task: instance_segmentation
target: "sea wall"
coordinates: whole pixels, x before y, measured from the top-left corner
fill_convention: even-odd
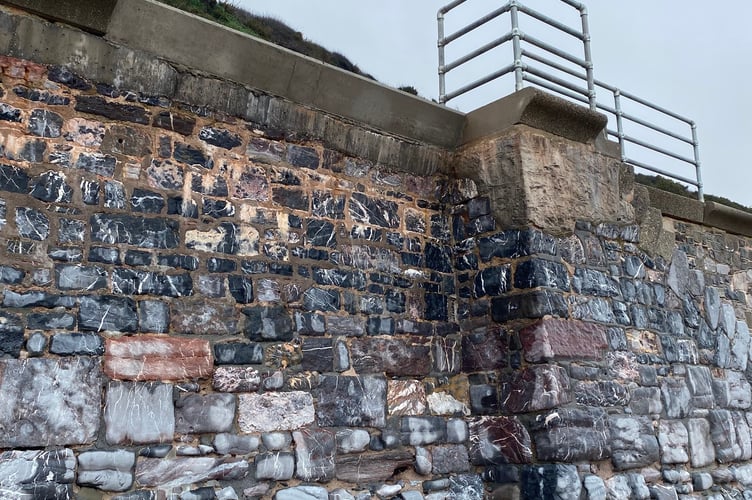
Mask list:
[[[736,498],[752,488],[752,405],[748,295],[752,278],[752,228],[746,215],[714,205],[678,201],[638,185],[602,134],[604,118],[532,89],[464,115],[290,54],[147,0],[107,2],[92,24],[83,13],[21,0],[0,10],[0,194],[0,485],[8,498],[227,499],[238,498],[317,499],[646,498]],[[161,44],[186,28],[247,49],[250,59],[279,63],[222,69],[184,47]],[[151,41],[125,39],[143,37],[152,23],[164,25]],[[231,50],[225,64],[240,64]],[[305,93],[306,76],[317,84]]]

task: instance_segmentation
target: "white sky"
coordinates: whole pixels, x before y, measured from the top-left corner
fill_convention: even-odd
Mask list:
[[[726,197],[752,207],[752,170],[746,143],[752,139],[752,107],[748,91],[752,70],[752,0],[731,0],[713,5],[699,0],[585,0],[589,13],[595,77],[697,122],[705,192]],[[425,98],[438,99],[436,11],[449,0],[382,0],[375,2],[332,0],[277,0],[273,2],[254,0],[234,0],[234,4],[256,13],[270,15],[282,20],[303,33],[306,38],[345,55],[362,69],[387,85],[413,85]],[[512,62],[511,49],[502,48],[477,61],[477,66],[457,69],[448,76],[448,87],[455,88]],[[447,16],[446,32],[450,33],[504,4],[503,0],[471,0]],[[479,88],[469,95],[449,102],[451,106],[466,112],[513,92],[512,79]],[[509,31],[508,15],[474,34],[465,47],[455,44],[457,51],[446,56],[448,61]],[[523,0],[525,4],[573,26],[579,26],[579,13],[555,0]],[[521,16],[521,29],[580,55],[581,49],[538,28],[535,21]],[[694,169],[688,165],[661,161],[660,167],[694,179]],[[610,105],[613,101],[609,94],[599,92],[598,99]],[[676,130],[689,135],[689,127]],[[691,157],[691,148],[680,152]]]

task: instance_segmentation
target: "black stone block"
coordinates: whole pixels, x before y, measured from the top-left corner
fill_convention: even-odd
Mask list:
[[[272,198],[274,202],[282,206],[297,210],[303,210],[307,211],[309,208],[309,197],[305,191],[297,189],[291,189],[280,187],[275,187],[272,191]]]
[[[26,274],[25,271],[8,266],[0,265],[0,283],[5,284],[18,284],[22,282]]]
[[[314,219],[308,219],[307,222],[306,237],[309,244],[313,246],[336,247],[337,243],[335,227],[332,223],[324,220]]]
[[[47,145],[43,140],[30,140],[25,143],[19,155],[22,160],[34,163],[41,163],[45,161],[44,159]]]
[[[267,307],[260,306],[244,308],[242,312],[246,317],[244,333],[252,340],[275,341],[288,341],[292,339],[294,335],[294,328],[292,320],[289,314],[285,308],[280,306]]]
[[[100,336],[94,333],[67,333],[53,335],[50,347],[50,352],[54,354],[63,355],[90,355],[92,356],[104,354],[104,341]]]
[[[212,127],[205,127],[200,130],[198,135],[200,139],[209,144],[229,150],[240,145],[241,144],[241,140],[239,136],[226,130]]]
[[[5,103],[0,103],[0,121],[6,121],[18,123],[21,121],[21,110]]]
[[[139,331],[144,332],[165,333],[169,330],[170,318],[169,303],[157,300],[141,300],[138,304],[139,326]]]
[[[345,211],[345,195],[334,195],[330,192],[314,191],[312,201],[312,215],[319,217],[323,217],[335,219],[343,219]],[[372,230],[371,233],[381,232],[376,230]],[[353,232],[355,232],[355,228],[353,228]]]
[[[368,197],[362,193],[353,192],[349,204],[349,212],[352,219],[355,222],[379,226],[389,228],[395,228],[399,227],[400,223],[398,212],[398,206],[395,202],[387,200],[373,199]]]
[[[168,206],[167,213],[171,215],[179,215],[188,218],[198,218],[198,206],[194,200],[186,200],[181,197],[173,197],[168,199],[167,207]]]
[[[76,162],[76,168],[81,169],[94,174],[106,177],[113,177],[115,172],[117,161],[115,157],[109,155],[81,153]],[[124,208],[124,206],[113,206],[113,208]]]
[[[176,161],[190,165],[197,165],[210,170],[213,166],[213,160],[205,154],[205,152],[199,149],[189,145],[181,143],[176,143],[174,148],[173,157]]]
[[[100,183],[96,181],[90,181],[85,179],[81,181],[81,186],[82,200],[84,204],[89,205],[93,205],[95,206],[99,204],[99,197]]]
[[[128,250],[125,255],[125,263],[130,266],[150,266],[152,263],[152,254],[148,252],[133,250]]]
[[[218,258],[212,257],[207,260],[207,268],[209,272],[216,273],[225,273],[234,272],[237,268],[237,262],[227,259]]]
[[[231,217],[235,215],[235,208],[233,204],[226,200],[220,200],[208,198],[204,198],[203,201],[202,214],[214,218]]]
[[[152,191],[136,188],[133,191],[130,201],[131,211],[136,212],[153,213],[157,214],[161,212],[165,205],[165,201],[161,194]]]
[[[149,114],[143,107],[132,105],[110,102],[103,98],[98,96],[79,95],[76,98],[75,110],[83,113],[87,113],[106,117],[116,121],[125,121],[147,125],[149,122]]]
[[[6,354],[17,358],[19,355],[24,342],[24,328],[21,316],[5,312],[0,311],[0,353]]]
[[[476,274],[474,281],[474,294],[476,297],[491,296],[498,296],[504,294],[510,289],[511,275],[511,265],[503,265],[496,267],[489,267]]]
[[[452,249],[448,246],[440,246],[428,241],[425,247],[425,265],[430,269],[445,273],[449,273],[452,272]]]
[[[448,321],[448,301],[447,296],[435,293],[427,292],[425,295],[426,308],[424,318],[427,320]]]
[[[63,66],[56,65],[50,67],[48,71],[47,78],[51,81],[60,83],[72,89],[85,91],[92,88],[91,84],[81,77],[73,73],[67,68]]]
[[[182,274],[170,275],[146,271],[141,271],[124,268],[116,268],[112,274],[112,287],[115,292],[127,295],[149,295],[173,297],[189,296],[193,294],[193,283],[190,274],[186,273]]]
[[[570,291],[570,281],[566,267],[562,263],[539,259],[532,259],[517,264],[514,277],[514,284],[516,288],[535,288],[539,287],[554,288],[564,291]]]
[[[481,260],[486,262],[495,257],[502,258],[517,258],[530,255],[541,254],[556,255],[557,247],[555,239],[537,230],[530,229],[526,230],[507,230],[488,237],[482,238],[478,241]]]
[[[29,177],[23,169],[8,165],[0,164],[0,190],[18,193],[29,193]]]
[[[157,265],[188,270],[191,271],[198,269],[199,261],[197,257],[191,255],[173,254],[168,255],[159,255],[157,259]]]
[[[226,179],[222,177],[211,177],[210,182],[206,183],[204,178],[196,172],[194,172],[191,179],[191,188],[193,192],[211,196],[223,198],[228,197],[229,191]]]
[[[162,249],[175,248],[179,242],[179,231],[178,224],[175,220],[160,218],[146,218],[127,215],[109,214],[94,214],[90,220],[92,241],[110,244],[126,244],[138,246],[144,248],[158,248]]]
[[[105,295],[80,296],[79,320],[79,329],[86,331],[107,331],[136,332],[138,321],[136,310],[136,303],[131,298]]]
[[[340,297],[337,290],[330,290],[313,287],[306,290],[303,296],[303,305],[306,311],[338,311],[340,308]]]
[[[519,319],[528,319],[541,318],[547,315],[562,317],[568,317],[568,309],[566,301],[561,294],[553,291],[543,290],[507,297],[493,298],[491,307],[492,317],[494,321],[502,323]]]
[[[322,372],[331,372],[333,369],[333,350],[331,338],[316,338],[306,337],[303,341],[301,366],[303,370]]]
[[[28,132],[33,135],[49,138],[54,138],[58,137],[62,134],[63,118],[58,114],[45,109],[33,109],[30,115],[28,123]]]
[[[259,364],[263,363],[264,357],[264,352],[262,344],[248,343],[230,342],[232,343],[218,343],[214,344],[214,361],[216,365],[232,365]]]
[[[320,159],[318,153],[314,148],[292,145],[290,145],[287,150],[286,161],[292,165],[299,167],[311,169],[317,169],[320,164]]]
[[[254,300],[253,284],[251,280],[242,275],[230,275],[228,278],[229,291],[237,303],[246,304],[250,303]]]
[[[189,116],[179,114],[168,111],[162,111],[155,116],[152,125],[156,127],[176,132],[182,135],[192,135],[195,124],[195,119]]]

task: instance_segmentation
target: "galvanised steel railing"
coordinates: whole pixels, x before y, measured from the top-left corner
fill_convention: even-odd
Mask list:
[[[609,115],[609,124],[615,122],[615,129],[610,125],[606,131],[609,137],[619,142],[623,161],[637,167],[684,182],[697,188],[699,201],[704,201],[696,123],[689,119],[594,78],[587,9],[584,4],[573,0],[559,0],[564,4],[578,11],[582,25],[574,28],[524,5],[520,0],[510,0],[504,5],[449,35],[444,34],[444,16],[469,0],[456,0],[438,10],[439,88],[439,103],[444,103],[513,72],[516,92],[524,87],[524,82],[549,90],[572,100],[587,104],[591,110],[599,110]],[[446,74],[488,52],[509,42],[512,46],[514,62],[448,93],[446,87]],[[508,12],[511,20],[511,30],[503,35],[448,63],[445,59],[447,46]],[[560,33],[581,42],[583,50],[582,57],[567,52],[520,29],[520,14],[524,14],[553,28]],[[689,164],[695,168],[695,179],[656,167],[645,161],[644,157],[658,157],[661,162],[667,158],[682,164]],[[596,100],[596,89],[608,91],[613,97],[613,107]],[[651,114],[661,123],[670,122],[670,127],[652,122],[638,115]],[[689,133],[670,130],[675,129],[689,129]],[[635,108],[637,112],[627,112],[627,108]]]

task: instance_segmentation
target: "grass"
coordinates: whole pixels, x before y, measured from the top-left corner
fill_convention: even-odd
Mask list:
[[[280,20],[266,16],[260,16],[234,6],[231,2],[218,0],[157,0],[163,3],[187,12],[200,16],[236,30],[252,35],[267,41],[367,78],[375,80],[373,76],[364,72],[341,53],[330,51],[319,45],[305,39],[302,33],[295,30]]]

